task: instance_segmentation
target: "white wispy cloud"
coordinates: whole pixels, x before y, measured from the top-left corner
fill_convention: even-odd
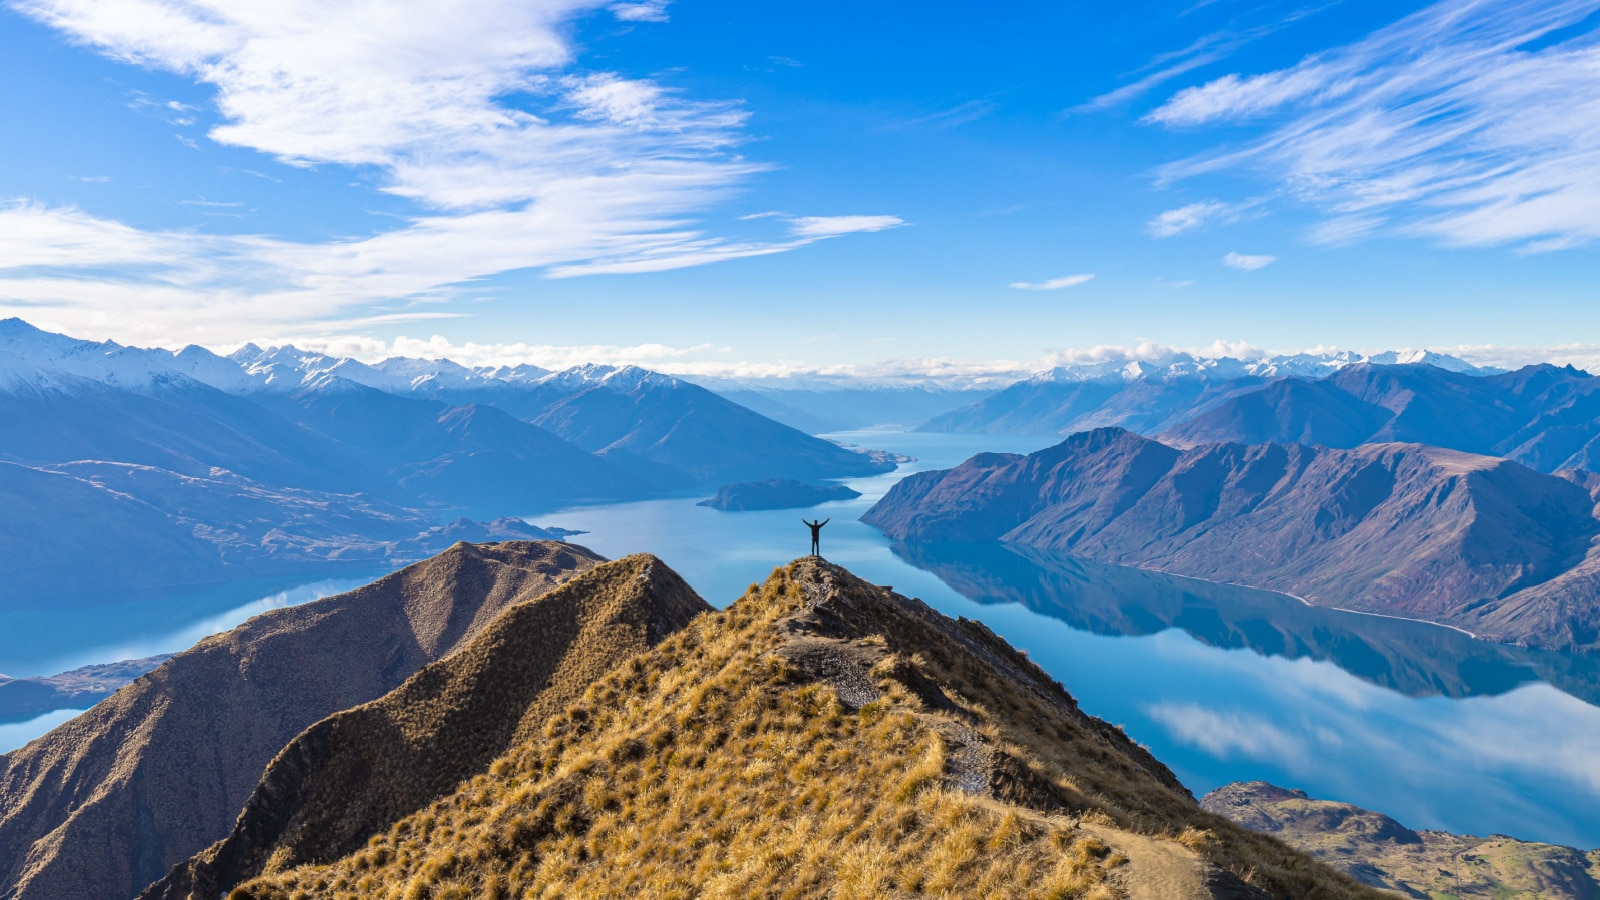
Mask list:
[[[1077,274],[1060,277],[1041,282],[1013,282],[1009,286],[1014,289],[1036,291],[1058,290],[1077,286],[1092,280],[1095,276],[1091,273]]]
[[[843,215],[839,216],[822,216],[798,217],[790,219],[792,233],[800,237],[815,238],[857,233],[882,231],[906,224],[900,217],[889,215]]]
[[[1149,234],[1158,238],[1172,237],[1195,229],[1207,224],[1228,219],[1236,215],[1237,207],[1220,201],[1208,200],[1189,204],[1162,212],[1148,222],[1146,228]]]
[[[216,237],[189,231],[144,231],[76,209],[17,203],[0,210],[0,309],[48,308],[57,322],[200,341],[203,329],[234,327],[243,335],[314,318],[325,325],[450,296],[455,287],[501,272],[533,268],[555,276],[660,270],[796,249],[813,241],[901,224],[891,216],[794,218],[792,234],[763,242],[735,241],[704,231],[695,218],[766,167],[737,154],[747,114],[737,102],[695,100],[654,81],[580,68],[568,35],[574,18],[601,9],[629,21],[661,21],[666,2],[608,3],[603,0],[464,0],[445,9],[424,0],[397,0],[379,7],[356,0],[289,0],[264,6],[247,0],[12,0],[12,8],[111,58],[177,74],[215,88],[217,123],[207,136],[218,143],[257,150],[292,166],[346,166],[380,189],[416,202],[418,213],[380,234],[321,243],[300,243],[269,236]]]
[[[1225,59],[1249,44],[1321,11],[1331,4],[1315,4],[1278,15],[1269,23],[1240,30],[1226,29],[1202,35],[1184,48],[1155,55],[1146,66],[1134,73],[1138,78],[1069,109],[1067,113],[1083,113],[1107,110],[1131,101],[1188,72]],[[1195,5],[1189,11],[1201,8]]]
[[[669,20],[667,10],[670,0],[643,0],[643,2],[628,2],[612,4],[609,9],[618,20],[626,21],[665,22]]]
[[[883,127],[889,130],[896,130],[923,126],[937,128],[953,128],[987,117],[999,107],[992,99],[976,99],[967,101],[949,108],[892,122]]]
[[[1477,246],[1511,243],[1530,253],[1573,247],[1600,237],[1600,112],[1600,93],[1594,89],[1600,51],[1593,27],[1579,25],[1600,8],[1600,0],[1443,0],[1350,45],[1314,55],[1287,69],[1253,75],[1232,74],[1180,91],[1146,118],[1171,127],[1265,120],[1271,123],[1263,137],[1165,167],[1166,180],[1232,169],[1257,173],[1276,180],[1288,193],[1324,211],[1330,220],[1311,235],[1317,242],[1340,243],[1381,231],[1434,238],[1448,245]]]
[[[1242,271],[1254,271],[1265,267],[1276,261],[1276,256],[1260,254],[1253,255],[1231,252],[1224,256],[1222,261],[1224,265]]]

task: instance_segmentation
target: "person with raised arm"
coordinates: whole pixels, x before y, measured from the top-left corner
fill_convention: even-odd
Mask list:
[[[811,521],[801,520],[811,529],[811,556],[820,556],[820,532],[822,527],[831,521],[831,517],[820,521]]]

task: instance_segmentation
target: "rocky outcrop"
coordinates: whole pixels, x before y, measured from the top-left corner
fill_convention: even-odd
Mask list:
[[[1202,807],[1250,829],[1276,837],[1369,885],[1423,900],[1444,896],[1471,898],[1536,897],[1558,900],[1592,900],[1600,896],[1600,850],[1585,853],[1571,847],[1522,841],[1500,835],[1485,838],[1434,831],[1413,831],[1383,814],[1349,804],[1310,798],[1306,793],[1258,781],[1225,785],[1203,797]]]

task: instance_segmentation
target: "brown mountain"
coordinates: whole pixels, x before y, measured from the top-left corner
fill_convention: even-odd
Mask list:
[[[1072,436],[1058,445],[1028,456],[982,454],[951,470],[919,473],[900,482],[862,518],[894,539],[913,542],[1001,540],[1085,558],[1288,592],[1313,603],[1451,624],[1488,638],[1560,649],[1600,647],[1600,557],[1592,548],[1600,528],[1588,490],[1572,480],[1538,473],[1513,462],[1413,444],[1374,444],[1346,450],[1281,444],[1209,444],[1180,449],[1118,429],[1101,429]]]
[[[446,795],[364,840],[339,829],[338,806],[273,840],[272,796],[321,780],[334,801],[348,776],[355,802],[405,787],[392,770],[375,779],[294,747],[278,758],[234,836],[263,825],[251,852],[259,874],[227,894],[235,900],[372,897],[900,896],[1347,898],[1376,896],[1367,889],[1272,840],[1202,811],[1168,770],[1114,727],[1084,714],[1057,682],[979,623],[953,619],[820,560],[805,559],[783,568],[723,611],[703,614],[657,645],[623,660],[583,688],[581,675],[543,690],[516,652],[478,653],[478,643],[420,672],[407,686],[350,719],[349,749],[357,755],[394,744],[394,737],[359,722],[414,721],[425,745],[473,753],[477,772]],[[187,891],[180,878],[219,859],[227,844],[151,891],[151,896],[216,898],[216,883]],[[610,596],[603,567],[505,618],[587,590]],[[277,778],[296,754],[306,762],[292,777]],[[482,695],[504,683],[504,702]],[[500,754],[484,766],[483,748]]]
[[[216,897],[262,871],[335,860],[361,848],[369,837],[447,793],[530,734],[623,659],[653,646],[711,608],[674,572],[654,557],[641,555],[598,566],[546,594],[511,607],[459,651],[427,667],[382,699],[331,716],[303,732],[272,761],[229,836],[149,889],[143,897]]]
[[[1549,898],[1553,900],[1593,900],[1600,897],[1600,849],[1586,853],[1570,847],[1518,840],[1500,835],[1485,838],[1434,831],[1413,831],[1385,815],[1345,803],[1312,799],[1304,791],[1283,789],[1265,782],[1232,783],[1207,794],[1201,801],[1202,807],[1258,832],[1270,834],[1369,885],[1424,900],[1436,897],[1477,898]]]
[[[552,542],[518,542],[479,546],[463,544],[357,590],[311,604],[266,613],[179,654],[88,711],[19,750],[0,756],[0,896],[12,900],[127,900],[176,864],[226,835],[272,756],[306,727],[331,714],[382,696],[427,663],[444,656],[482,631],[502,611],[595,566],[601,559],[583,548]]]

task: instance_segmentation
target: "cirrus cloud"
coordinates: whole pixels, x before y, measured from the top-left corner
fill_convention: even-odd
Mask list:
[[[735,101],[693,99],[657,81],[586,69],[577,61],[570,26],[582,16],[605,10],[626,21],[664,21],[666,2],[608,3],[604,0],[466,0],[443,7],[430,0],[398,0],[377,6],[357,0],[290,0],[266,5],[239,0],[12,0],[11,8],[110,58],[176,74],[214,88],[219,121],[207,136],[220,144],[255,150],[291,166],[347,167],[386,192],[415,202],[416,214],[371,236],[311,243],[263,235],[221,237],[180,230],[146,231],[81,210],[20,202],[0,211],[0,310],[49,310],[49,318],[70,326],[171,340],[218,341],[218,329],[249,335],[314,320],[329,327],[447,301],[486,276],[528,268],[556,277],[663,270],[791,250],[819,240],[900,225],[892,216],[795,218],[791,234],[741,242],[706,231],[696,220],[768,167],[738,155],[748,113]]]
[[[1308,57],[1291,68],[1252,75],[1231,74],[1177,92],[1145,119],[1169,127],[1265,122],[1265,132],[1253,140],[1171,164],[1160,172],[1164,181],[1232,170],[1251,173],[1275,181],[1286,193],[1324,212],[1329,221],[1312,231],[1315,242],[1340,243],[1379,233],[1424,236],[1455,246],[1515,244],[1525,253],[1576,247],[1600,236],[1600,99],[1594,88],[1600,57],[1595,19],[1600,0],[1442,0],[1352,44]]]
[[[1093,279],[1095,274],[1075,274],[1038,282],[1013,282],[1009,286],[1014,289],[1036,291],[1046,291],[1064,289],[1081,285]]]

